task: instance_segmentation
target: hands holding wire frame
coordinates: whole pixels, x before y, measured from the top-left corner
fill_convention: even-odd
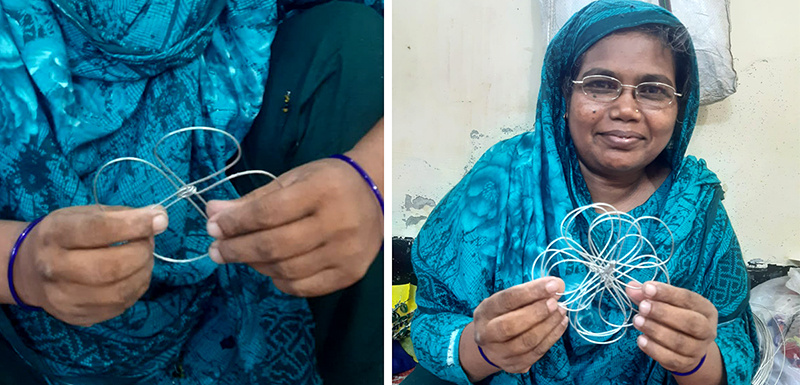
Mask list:
[[[573,331],[591,343],[606,344],[618,341],[632,325],[643,334],[636,339],[640,349],[677,376],[700,368],[707,355],[718,357],[719,351],[714,342],[717,328],[717,311],[711,302],[697,293],[654,280],[660,277],[668,279],[666,265],[672,256],[672,250],[666,259],[660,258],[651,242],[642,235],[644,222],[653,221],[669,232],[665,224],[654,217],[634,218],[605,204],[594,204],[579,208],[568,214],[562,223],[562,236],[554,241],[535,260],[532,270],[532,281],[496,293],[482,302],[474,312],[474,339],[488,360],[504,371],[515,373],[527,372],[562,336],[571,322]],[[595,218],[589,225],[587,249],[570,236],[574,232],[576,219],[587,210],[597,211]],[[566,272],[567,282],[551,275]],[[644,285],[636,278],[646,276]],[[721,360],[709,360],[713,365]]]

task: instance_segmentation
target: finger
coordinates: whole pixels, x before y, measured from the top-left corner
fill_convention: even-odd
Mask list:
[[[209,219],[207,227],[209,235],[216,238],[228,238],[243,235],[257,231],[270,229],[296,221],[313,213],[319,202],[318,198],[320,191],[311,183],[301,181],[287,187],[278,189],[268,193],[262,194],[255,191],[249,195],[239,199]]]
[[[656,301],[668,303],[678,307],[692,309],[706,316],[710,319],[715,318],[717,313],[716,309],[712,303],[700,295],[691,291],[660,282],[654,281],[649,281],[644,284],[643,290],[645,298],[652,299]]]
[[[209,254],[216,263],[274,263],[307,253],[321,246],[328,237],[329,230],[321,225],[318,218],[313,216],[303,218],[297,221],[271,229],[219,240],[214,242],[209,250]]]
[[[684,356],[666,348],[657,342],[649,339],[644,335],[640,335],[637,339],[637,344],[642,351],[659,363],[666,369],[670,371],[684,373],[693,370],[700,361],[701,357],[696,358]]]
[[[633,303],[638,306],[643,299],[645,298],[644,293],[642,289],[642,285],[639,283],[634,281],[630,281],[625,288],[626,293]]]
[[[338,269],[326,269],[314,275],[309,277],[297,280],[286,280],[273,278],[273,282],[276,287],[283,292],[289,294],[299,297],[315,297],[331,293],[342,288],[350,286],[362,277],[363,273],[360,276],[356,274],[346,274],[342,271]]]
[[[53,285],[46,291],[48,304],[45,308],[49,313],[66,322],[77,324],[81,320],[85,321],[90,320],[94,323],[115,317],[134,305],[149,288],[150,276],[150,271],[143,271],[139,272],[131,279],[103,287],[89,286],[71,283],[63,283],[57,286]]]
[[[58,312],[49,313],[63,322],[76,326],[87,327],[113,319],[123,314],[130,307],[106,306],[98,306],[90,308],[77,308],[68,313]]]
[[[643,333],[651,341],[657,342],[661,346],[671,351],[684,356],[691,357],[700,351],[704,351],[707,341],[700,340],[667,326],[655,320],[637,315],[634,318],[634,327]]]
[[[494,294],[488,298],[486,309],[484,311],[485,318],[490,319],[528,305],[539,300],[551,297],[555,297],[555,293],[564,291],[564,283],[561,279],[553,277],[546,277],[512,287]]]
[[[533,351],[536,357],[541,357],[545,355],[549,350],[563,335],[567,329],[569,323],[567,316],[562,314],[562,317],[558,325],[555,326],[550,332],[546,334],[544,338],[537,347]]]
[[[149,288],[151,274],[151,270],[143,270],[137,272],[126,280],[117,282],[101,287],[92,287],[75,285],[84,293],[82,300],[76,303],[76,307],[89,310],[97,308],[116,308],[121,309],[120,312],[134,305]],[[91,294],[87,292],[91,289]]]
[[[52,282],[61,281],[71,282],[91,286],[102,286],[127,279],[141,270],[151,270],[153,265],[153,238],[148,238],[129,242],[118,246],[79,250],[69,250],[61,258],[52,258],[49,265],[44,267],[41,272],[45,279]]]
[[[61,257],[51,259],[50,265],[43,269],[42,273],[45,279],[52,282],[59,281],[71,282],[91,286],[101,286],[124,280],[142,270],[151,270],[153,265],[153,239],[142,239],[117,246],[93,249],[79,250],[70,250]]]
[[[112,244],[152,237],[165,230],[168,224],[168,216],[164,210],[149,208],[103,211],[99,209],[71,214],[55,215],[47,233],[42,236],[54,238],[62,248],[69,249],[105,248]]]
[[[557,313],[558,305],[556,299],[551,297],[545,300],[543,299],[490,320],[483,328],[484,332],[480,334],[479,339],[477,336],[475,341],[482,345],[491,342],[505,342],[517,337],[548,318],[553,312]]]
[[[207,202],[206,209],[206,214],[208,218],[214,217],[219,213],[225,210],[229,209],[237,204],[237,200],[212,200]]]
[[[529,363],[536,358],[532,353],[536,347],[544,341],[546,334],[552,331],[563,321],[565,317],[562,311],[557,311],[550,314],[546,319],[527,330],[523,333],[509,341],[501,342],[490,342],[483,345],[496,353],[494,354],[503,357],[500,361],[507,362],[517,362],[516,357],[523,355],[527,355],[527,360],[522,361]]]
[[[330,250],[326,247],[321,247],[303,255],[291,258],[275,263],[251,264],[249,265],[261,273],[275,279],[287,281],[292,280],[299,280],[311,277],[321,272],[334,266],[334,261],[326,257],[330,255]]]
[[[704,315],[695,311],[652,300],[643,300],[639,306],[639,314],[647,319],[655,321],[677,331],[699,340],[713,340],[716,336],[716,317],[709,319]]]
[[[505,349],[507,353],[514,356],[524,354],[528,354],[536,358],[540,357],[545,354],[550,347],[542,344],[550,333],[557,332],[559,327],[563,323],[566,316],[557,310],[556,312],[552,313],[542,322],[536,325],[516,338],[506,343]]]

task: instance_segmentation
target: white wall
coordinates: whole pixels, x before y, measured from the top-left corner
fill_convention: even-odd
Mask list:
[[[393,236],[415,236],[432,208],[466,172],[489,146],[532,127],[545,47],[538,0],[455,1],[404,0],[393,2],[393,203]],[[785,263],[787,258],[800,258],[800,73],[800,25],[796,20],[800,12],[800,2],[796,0],[735,0],[730,4],[732,50],[738,78],[738,92],[722,102],[702,108],[689,153],[705,159],[721,179],[726,190],[725,204],[738,235],[746,260],[761,258],[771,262]]]

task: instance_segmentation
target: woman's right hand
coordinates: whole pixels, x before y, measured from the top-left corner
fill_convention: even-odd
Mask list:
[[[557,301],[560,296],[556,294],[564,291],[564,283],[560,278],[546,277],[513,287],[496,293],[483,301],[475,310],[473,316],[474,343],[481,347],[487,358],[503,370],[510,373],[525,373],[546,353],[565,332],[568,322],[566,311],[558,306]],[[470,380],[476,380],[487,375],[476,375]],[[488,364],[483,368],[491,368]]]
[[[22,244],[14,263],[14,285],[23,302],[29,305],[40,307],[56,318],[73,325],[88,326],[116,317],[134,304],[148,290],[154,261],[153,253],[154,236],[164,231],[168,224],[168,217],[165,211],[151,208],[131,209],[119,207],[76,206],[53,211],[33,228]]]

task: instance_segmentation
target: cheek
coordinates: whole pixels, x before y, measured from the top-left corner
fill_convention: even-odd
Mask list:
[[[677,115],[677,110],[671,111],[652,117],[649,125],[651,128],[653,136],[658,138],[661,141],[669,141],[675,128]]]
[[[590,133],[593,126],[602,119],[602,112],[598,105],[586,102],[583,98],[575,98],[573,97],[570,104],[569,113],[569,117],[570,131],[573,135],[579,132],[586,133]]]

